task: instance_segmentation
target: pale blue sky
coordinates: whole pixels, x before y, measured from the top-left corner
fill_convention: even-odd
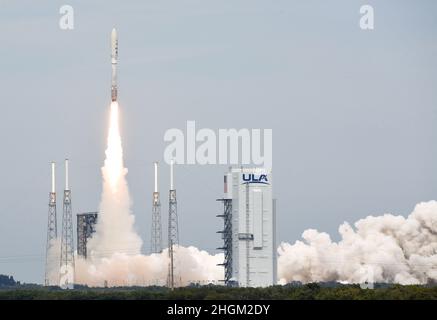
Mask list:
[[[50,182],[49,161],[61,162],[67,155],[71,160],[71,180],[74,212],[97,210],[101,188],[100,168],[103,163],[110,94],[110,30],[115,25],[119,33],[119,92],[122,111],[122,129],[125,157],[137,228],[145,242],[144,251],[149,249],[153,160],[162,161],[165,129],[184,127],[187,120],[195,120],[198,127],[219,128],[273,128],[274,191],[278,201],[278,241],[295,242],[306,228],[316,228],[337,237],[337,226],[344,221],[353,222],[368,215],[389,212],[407,215],[418,201],[437,199],[437,134],[435,127],[437,116],[437,2],[431,0],[337,1],[314,0],[296,1],[237,0],[229,1],[131,1],[68,1],[75,8],[75,31],[63,31],[58,28],[59,8],[65,1],[0,1],[0,88],[2,113],[0,119],[0,273],[11,274],[21,281],[43,282],[48,193]],[[222,222],[214,216],[222,209],[215,199],[221,196],[223,166],[183,166],[176,169],[176,184],[178,192],[181,243],[194,245],[212,252],[221,245],[218,233]],[[373,4],[375,11],[375,31],[365,31],[359,29],[359,9],[362,4]],[[167,195],[167,169],[162,174],[161,189],[163,200]],[[63,179],[58,182],[58,192],[62,191]]]

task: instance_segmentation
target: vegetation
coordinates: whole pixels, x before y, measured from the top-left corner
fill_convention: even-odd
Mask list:
[[[127,287],[93,288],[77,285],[74,290],[63,290],[58,287],[46,287],[35,284],[25,284],[15,281],[12,276],[0,275],[0,300],[157,300],[239,300],[437,300],[437,288],[436,284],[427,286],[413,285],[407,286],[388,284],[375,284],[375,289],[363,289],[358,285],[345,285],[337,283],[312,283],[304,285],[298,282],[294,282],[284,286],[274,286],[266,288],[240,288],[210,285],[206,286],[193,285],[176,289],[172,291],[165,287]]]
[[[56,287],[49,287],[21,285],[13,288],[0,288],[0,299],[70,300],[138,300],[162,299],[237,300],[244,300],[249,299],[262,300],[266,299],[281,300],[287,299],[300,300],[383,300],[395,300],[430,299],[437,300],[437,286],[406,286],[396,285],[375,287],[375,289],[362,289],[357,285],[346,285],[328,286],[314,283],[305,285],[293,286],[277,286],[266,288],[232,288],[220,286],[195,286],[179,288],[172,291],[163,287],[95,288],[79,287],[73,290],[62,290]]]

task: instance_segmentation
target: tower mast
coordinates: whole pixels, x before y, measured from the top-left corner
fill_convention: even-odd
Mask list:
[[[69,162],[67,158],[65,161],[65,184],[63,204],[62,232],[61,247],[60,272],[60,284],[61,288],[68,289],[72,289],[74,285],[74,269],[75,265],[74,260],[73,225],[72,209],[71,202],[71,191],[69,187]]]
[[[53,260],[57,258],[52,253],[57,237],[57,221],[56,198],[55,175],[55,162],[51,162],[51,190],[49,193],[48,216],[47,234],[46,251],[45,279],[44,284],[46,286],[53,285],[51,277],[51,265],[53,265]]]
[[[174,160],[171,160],[170,167],[170,181],[169,200],[168,235],[168,247],[169,255],[170,263],[169,261],[168,280],[168,287],[174,289],[177,284],[174,278],[178,278],[175,271],[176,267],[175,262],[175,249],[177,249],[179,245],[178,223],[177,206],[176,190],[174,186]]]
[[[160,197],[158,189],[158,162],[154,162],[154,187],[152,209],[152,221],[151,244],[151,253],[162,253],[162,238],[161,215],[161,210]]]

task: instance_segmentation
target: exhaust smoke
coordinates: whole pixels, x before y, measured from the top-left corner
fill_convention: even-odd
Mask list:
[[[103,183],[103,188],[96,231],[92,238],[88,242],[88,256],[86,260],[79,257],[76,261],[76,283],[98,286],[153,285],[165,285],[167,280],[167,273],[169,260],[167,248],[160,254],[145,255],[141,254],[142,241],[134,229],[134,217],[131,211],[131,201],[126,178],[127,170],[124,166],[122,144],[119,129],[119,108],[118,101],[111,102],[110,121],[107,143],[106,158],[102,169]],[[175,252],[175,260],[178,261],[181,279],[181,285],[186,285],[192,282],[198,282],[217,281],[223,279],[223,268],[216,265],[223,261],[223,254],[211,255],[194,247],[186,247],[178,246]]]
[[[281,283],[296,281],[305,283],[334,281],[352,283],[358,283],[371,282],[376,283],[425,284],[437,281],[437,201],[418,203],[414,210],[407,218],[390,214],[385,214],[381,216],[369,216],[355,223],[355,228],[345,222],[338,228],[342,239],[338,242],[333,242],[328,234],[312,229],[306,230],[302,236],[305,241],[297,241],[292,245],[288,243],[282,243],[278,249],[279,256],[278,263],[278,273]]]
[[[278,267],[279,283],[284,284],[292,281],[309,282],[325,282],[332,281],[348,283],[357,283],[372,282],[410,284],[423,284],[437,281],[437,201],[419,203],[407,218],[390,214],[379,216],[369,216],[356,222],[353,227],[346,222],[339,227],[340,241],[334,243],[328,234],[312,229],[306,230],[302,236],[304,241],[297,241],[293,244],[283,243],[278,248]],[[93,286],[158,285],[166,285],[169,259],[167,248],[161,254],[141,255],[142,240],[134,230],[134,217],[131,211],[131,202],[126,178],[127,170],[124,166],[122,144],[119,129],[119,109],[118,102],[114,100],[111,104],[111,111],[105,162],[102,169],[103,189],[96,232],[88,243],[88,260],[79,257],[76,261],[76,277],[77,283]],[[215,282],[224,278],[224,269],[216,264],[223,262],[223,254],[212,255],[194,247],[178,246],[175,254],[181,285],[186,285],[192,282]],[[52,254],[55,255],[60,245],[54,245]],[[55,271],[51,277],[56,277]]]

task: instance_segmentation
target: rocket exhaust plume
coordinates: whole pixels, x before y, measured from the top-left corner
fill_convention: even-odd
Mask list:
[[[78,283],[94,286],[102,286],[106,283],[110,286],[140,285],[165,285],[167,276],[168,256],[167,248],[161,253],[148,256],[141,254],[142,241],[134,229],[134,217],[131,211],[131,201],[126,178],[127,170],[124,166],[122,143],[119,128],[119,105],[117,99],[117,85],[116,72],[118,57],[118,41],[117,34],[114,28],[111,37],[111,54],[112,75],[110,117],[105,161],[102,168],[103,186],[96,232],[88,242],[87,246],[89,255],[86,260],[79,257],[76,261],[76,279]],[[223,278],[223,268],[216,266],[223,261],[223,254],[212,255],[193,247],[180,247],[177,254],[181,262],[182,280],[183,285],[194,282],[216,281]]]
[[[279,246],[278,272],[280,283],[299,281],[304,283],[334,281],[350,283],[378,282],[408,284],[437,282],[437,200],[418,204],[408,218],[387,214],[380,216],[370,216],[356,222],[354,228],[346,222],[338,228],[342,239],[338,242],[333,242],[328,234],[309,229],[303,233],[304,241],[297,241],[293,244],[283,243]],[[88,242],[89,253],[88,260],[76,259],[76,279],[78,283],[94,286],[103,286],[105,282],[110,286],[139,285],[166,285],[167,269],[169,261],[167,248],[158,254],[146,255],[141,254],[142,241],[134,229],[134,217],[131,212],[131,203],[126,178],[127,171],[123,163],[123,153],[119,128],[119,105],[114,101],[111,105],[111,113],[105,161],[102,169],[103,181],[103,190],[96,233]],[[179,246],[175,254],[180,266],[181,285],[186,285],[192,282],[214,282],[223,278],[223,268],[216,265],[223,261],[223,254],[211,255],[194,247]]]
[[[437,282],[437,201],[418,203],[414,210],[407,218],[390,214],[385,214],[381,216],[369,216],[355,223],[355,229],[345,221],[338,229],[342,239],[338,242],[333,242],[328,234],[311,229],[307,230],[303,233],[304,242],[298,240],[294,244],[282,243],[279,248],[278,271],[281,284],[293,281],[299,281],[304,283],[333,281],[351,283],[363,283],[367,282],[378,283],[421,284]]]
[[[105,163],[102,169],[103,181],[103,189],[96,228],[96,232],[88,242],[89,254],[86,260],[78,258],[76,264],[76,276],[78,283],[86,284],[92,286],[103,286],[105,282],[110,286],[140,285],[165,285],[167,277],[168,255],[167,248],[160,254],[145,255],[141,254],[142,241],[134,229],[134,217],[131,211],[131,201],[126,180],[127,169],[124,167],[122,146],[118,123],[119,107],[117,102],[112,102]],[[180,247],[177,253],[181,268],[182,285],[186,285],[192,282],[214,282],[223,278],[223,268],[216,266],[223,261],[223,254],[212,255],[193,247]]]
[[[118,102],[112,102],[110,109],[110,123],[107,142],[106,157],[102,170],[103,182],[103,190],[102,197],[99,209],[99,216],[95,236],[91,239],[89,244],[91,256],[107,257],[116,252],[128,254],[139,254],[142,246],[142,241],[138,235],[134,232],[134,217],[130,211],[131,203],[126,178],[127,170],[124,166],[123,161],[123,155],[121,139],[119,129],[119,109]]]
[[[99,212],[98,223],[96,227],[96,234],[90,243],[91,255],[110,256],[114,252],[120,252],[130,254],[139,254],[141,249],[142,243],[140,238],[134,231],[134,217],[130,210],[131,203],[127,183],[125,178],[127,171],[123,163],[123,154],[121,138],[119,128],[119,105],[117,99],[117,75],[118,53],[118,37],[115,28],[111,31],[111,64],[112,68],[111,89],[111,99],[109,128],[107,142],[107,148],[105,152],[106,158],[102,169],[103,181],[103,192]]]
[[[278,273],[281,283],[296,281],[306,282],[333,281],[354,283],[371,282],[392,282],[404,284],[437,282],[437,201],[418,204],[412,213],[407,218],[388,214],[376,217],[370,216],[355,223],[355,230],[347,223],[342,224],[339,229],[342,239],[338,242],[332,242],[329,235],[310,229],[303,233],[304,242],[298,241],[294,244],[282,243],[278,249]],[[113,55],[110,118],[105,162],[102,169],[103,187],[96,232],[88,243],[88,260],[77,258],[76,263],[76,279],[78,283],[94,286],[155,285],[166,285],[169,249],[148,256],[141,254],[142,241],[134,229],[134,217],[131,211],[131,202],[126,178],[127,170],[124,166],[122,144],[119,128],[119,106],[117,99],[116,69],[118,56],[118,40],[114,31],[111,42]],[[223,254],[212,255],[193,247],[178,246],[174,259],[178,261],[181,285],[186,285],[192,282],[214,282],[223,278],[224,272],[222,267],[216,266],[224,260]]]

